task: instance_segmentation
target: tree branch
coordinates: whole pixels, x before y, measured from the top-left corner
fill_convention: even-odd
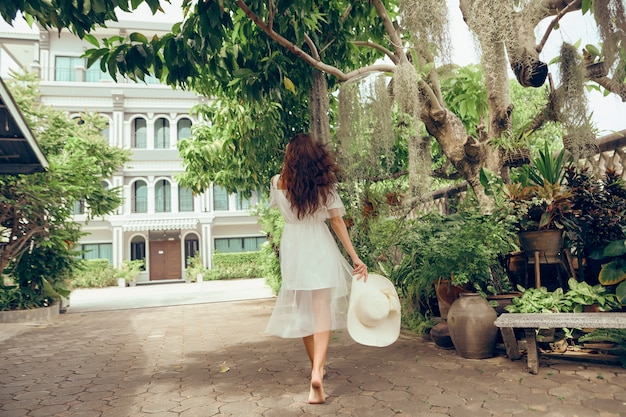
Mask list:
[[[435,178],[449,180],[457,180],[463,178],[463,176],[457,171],[451,173],[446,171],[444,168],[438,168],[434,170],[433,170],[431,174],[432,177]]]
[[[277,33],[270,27],[257,15],[251,10],[243,0],[236,0],[237,5],[255,25],[265,32],[267,36],[291,52],[297,57],[313,67],[319,70],[334,76],[342,83],[356,77],[373,72],[393,72],[396,66],[389,64],[375,64],[352,71],[346,74],[336,67],[325,63],[319,59],[316,59],[312,56],[304,51],[293,43]]]
[[[567,13],[580,9],[582,4],[580,0],[574,0],[556,14],[556,16],[548,26],[539,44],[535,48],[538,53],[540,53],[545,45],[551,33],[554,28],[558,23]],[[553,8],[558,7],[558,5],[550,4],[552,2],[548,1],[547,4],[548,8]]]
[[[321,61],[321,59],[316,46],[312,39],[310,38],[308,34],[304,34],[305,40],[305,41],[311,50],[313,56],[316,60]]]
[[[370,41],[355,41],[354,44],[358,46],[365,46],[373,48],[381,52],[391,59],[392,61],[393,62],[397,64],[398,60],[394,53],[388,49],[380,45]]]
[[[626,102],[626,84],[621,83],[617,82],[614,78],[609,78],[611,77],[603,76],[605,77],[589,78],[590,80],[595,82],[609,91],[616,94],[622,98],[622,102]]]
[[[391,42],[394,47],[395,51],[395,55],[398,60],[394,62],[400,63],[405,61],[402,60],[407,60],[406,55],[403,50],[402,42],[387,12],[386,7],[381,0],[373,0],[372,2],[379,16],[383,21],[384,26],[387,32],[390,37]]]

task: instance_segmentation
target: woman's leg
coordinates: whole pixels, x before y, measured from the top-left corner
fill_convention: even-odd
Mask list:
[[[313,367],[314,345],[314,342],[313,335],[303,337],[303,341],[310,361],[311,367]],[[326,376],[326,368],[324,368],[323,373],[324,379]]]
[[[313,335],[311,335],[303,337],[303,340],[307,354],[310,360],[311,366],[312,368],[313,364],[314,346],[314,344]]]
[[[317,290],[312,292],[313,305],[313,309],[315,316],[315,333],[311,336],[305,338],[305,344],[308,353],[312,344],[312,362],[311,385],[309,399],[309,403],[314,404],[324,403],[325,397],[323,386],[323,374],[331,332],[330,289]]]

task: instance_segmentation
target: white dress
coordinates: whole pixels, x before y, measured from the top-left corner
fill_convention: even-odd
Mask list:
[[[345,208],[336,190],[331,194],[328,205],[323,207],[314,214],[303,219],[298,219],[287,198],[285,191],[277,188],[278,175],[271,180],[270,199],[270,207],[278,207],[285,219],[285,223],[280,246],[280,261],[282,280],[282,285],[277,297],[274,309],[266,328],[266,333],[286,338],[297,338],[312,335],[313,333],[337,329],[345,327],[353,268],[342,255],[325,221],[328,218],[345,215]]]

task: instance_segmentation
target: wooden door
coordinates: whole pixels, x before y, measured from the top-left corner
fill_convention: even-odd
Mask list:
[[[172,241],[150,241],[150,280],[161,280],[182,279],[181,266],[181,243],[179,239]]]

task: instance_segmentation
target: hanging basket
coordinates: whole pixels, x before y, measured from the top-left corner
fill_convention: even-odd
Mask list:
[[[505,155],[505,165],[509,167],[518,167],[522,166],[531,162],[531,158],[530,149],[520,148],[521,149],[516,149],[509,152]]]

